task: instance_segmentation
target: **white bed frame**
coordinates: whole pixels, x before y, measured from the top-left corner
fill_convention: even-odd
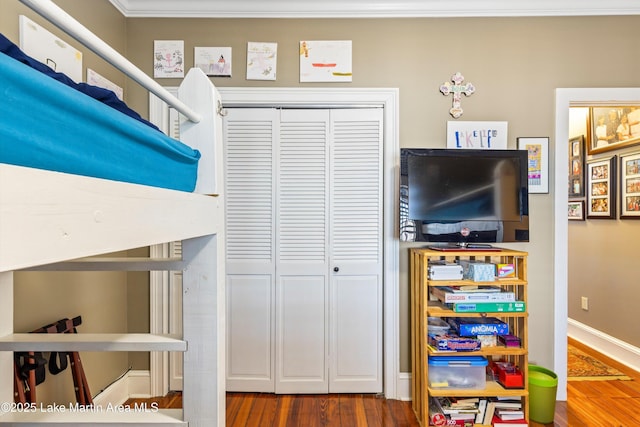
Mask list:
[[[22,167],[0,163],[0,406],[0,425],[86,425],[119,426],[123,424],[167,426],[225,426],[224,343],[224,200],[218,189],[222,189],[221,120],[217,110],[220,96],[207,77],[197,68],[187,74],[176,98],[100,40],[49,0],[20,0],[84,44],[187,117],[181,128],[181,141],[202,152],[196,192],[190,193]],[[37,334],[13,333],[13,279],[15,270],[104,270],[131,271],[183,270],[183,333],[182,337],[145,334]],[[184,351],[183,410],[119,412],[108,407],[96,407],[94,411],[54,410],[47,408],[12,409],[13,395],[13,351],[60,351]],[[98,255],[173,241],[183,241],[182,259],[108,259]]]

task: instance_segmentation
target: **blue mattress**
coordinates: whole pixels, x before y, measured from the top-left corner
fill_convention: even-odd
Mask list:
[[[4,54],[0,54],[0,163],[10,164],[184,191],[193,191],[196,181],[199,152],[135,119],[120,112]]]

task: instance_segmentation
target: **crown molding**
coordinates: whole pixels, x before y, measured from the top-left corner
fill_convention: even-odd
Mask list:
[[[218,0],[109,0],[125,17],[206,18],[391,18],[414,17],[504,17],[527,16],[591,16],[640,15],[640,3],[636,0],[453,0],[326,0],[319,1],[299,0]]]

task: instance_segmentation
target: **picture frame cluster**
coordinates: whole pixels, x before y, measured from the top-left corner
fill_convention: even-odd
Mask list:
[[[587,136],[579,135],[569,139],[568,190],[568,219],[582,221],[586,219],[640,219],[640,151],[624,152],[628,148],[640,143],[640,106],[598,106],[589,108],[587,128]],[[615,150],[624,150],[617,154],[611,154]]]

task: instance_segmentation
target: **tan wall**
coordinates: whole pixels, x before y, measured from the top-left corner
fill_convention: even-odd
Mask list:
[[[565,87],[639,86],[640,57],[629,53],[629,42],[640,37],[640,16],[628,17],[395,19],[128,19],[128,56],[141,68],[152,76],[152,52],[154,40],[185,40],[185,66],[193,65],[193,47],[198,46],[232,47],[232,78],[212,78],[219,87],[235,86],[292,87],[324,86],[351,87],[397,87],[400,91],[400,143],[402,147],[444,147],[446,126],[451,99],[440,94],[437,87],[458,70],[478,88],[475,94],[462,100],[464,114],[460,120],[505,120],[509,122],[509,148],[515,148],[517,136],[551,136],[550,171],[554,163],[555,89]],[[531,243],[509,245],[530,252],[530,338],[531,360],[549,367],[553,367],[553,228],[552,223],[553,189],[550,194],[531,195]],[[298,42],[304,40],[353,40],[353,83],[317,84],[299,84]],[[277,82],[266,82],[245,80],[247,41],[278,42]],[[407,267],[407,246],[402,244],[400,258],[400,365],[403,372],[410,372]],[[142,89],[131,88],[129,102],[140,111],[147,112],[147,96]],[[162,85],[177,86],[179,79],[158,79]],[[595,51],[615,60],[595,61]],[[552,175],[550,181],[551,190],[556,178]],[[618,328],[625,327],[625,322],[618,322]]]

